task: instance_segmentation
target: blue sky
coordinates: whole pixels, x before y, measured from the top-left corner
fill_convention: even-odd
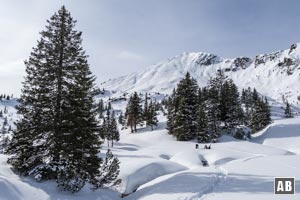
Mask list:
[[[64,4],[78,22],[77,29],[83,32],[83,45],[89,56],[89,61],[92,70],[97,77],[98,84],[110,78],[128,74],[145,68],[162,60],[184,52],[203,52],[214,53],[223,57],[254,56],[261,53],[265,53],[288,48],[292,43],[300,42],[300,1],[296,0],[196,0],[69,0],[0,0],[0,82],[1,86],[0,93],[12,93],[19,94],[22,78],[25,68],[23,61],[28,58],[32,47],[36,45],[36,41],[40,38],[38,33],[43,30],[47,19]]]

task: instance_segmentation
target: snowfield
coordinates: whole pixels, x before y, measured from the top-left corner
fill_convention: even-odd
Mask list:
[[[211,200],[248,200],[259,199],[264,200],[283,199],[300,199],[300,193],[299,189],[300,181],[300,117],[288,119],[282,119],[282,110],[274,104],[273,112],[278,114],[273,123],[262,131],[254,135],[251,141],[236,140],[230,136],[222,136],[219,143],[211,144],[212,149],[204,149],[204,144],[199,144],[199,149],[195,149],[195,141],[183,142],[176,141],[172,136],[167,134],[165,127],[165,118],[160,112],[159,119],[159,126],[153,132],[146,128],[140,128],[138,133],[131,134],[128,129],[121,131],[121,140],[115,144],[112,149],[114,154],[118,156],[121,163],[119,178],[123,181],[112,189],[103,189],[91,192],[88,185],[81,191],[75,194],[59,191],[54,181],[48,181],[39,183],[28,177],[23,177],[14,173],[6,162],[7,156],[0,153],[0,200],[86,200],[113,200],[117,199],[134,200],[159,200],[163,199],[174,200],[198,200],[202,199]],[[296,177],[296,195],[281,195],[274,196],[273,191],[274,177],[279,176]],[[17,116],[12,107],[7,115],[16,120]],[[113,103],[114,108],[121,109],[124,102]],[[207,162],[208,166],[203,166],[203,162]],[[104,145],[103,152],[108,147]]]

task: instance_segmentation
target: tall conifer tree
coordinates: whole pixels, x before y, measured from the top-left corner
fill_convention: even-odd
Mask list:
[[[141,100],[137,92],[134,92],[134,93],[130,98],[126,108],[126,112],[125,115],[127,119],[127,125],[130,126],[131,130],[132,133],[137,132],[137,125],[142,124],[144,118],[143,114],[143,110],[141,104]]]
[[[181,80],[178,85],[176,91],[175,99],[174,101],[178,102],[178,109],[174,118],[174,126],[173,130],[174,134],[178,140],[187,141],[185,140],[190,140],[196,137],[198,129],[198,117],[197,113],[198,107],[198,86],[196,80],[192,78],[188,72],[187,72],[184,79]]]
[[[284,110],[284,113],[286,118],[292,118],[293,116],[290,106],[291,105],[287,102],[286,101],[286,106]]]
[[[99,185],[101,174],[100,168],[102,161],[97,155],[100,148],[98,123],[96,120],[96,110],[94,106],[93,100],[95,93],[94,83],[95,79],[90,70],[87,60],[87,56],[81,45],[82,40],[81,37],[82,33],[74,29],[76,21],[72,18],[69,12],[63,7],[47,21],[46,30],[41,32],[41,38],[38,42],[37,47],[34,47],[29,59],[25,62],[27,75],[24,82],[18,111],[23,117],[17,124],[17,129],[11,142],[8,148],[8,153],[13,153],[13,156],[7,161],[18,171],[25,175],[32,175],[37,179],[41,180],[48,179],[56,179],[60,189],[75,192],[79,191],[87,182],[91,183],[95,185]]]

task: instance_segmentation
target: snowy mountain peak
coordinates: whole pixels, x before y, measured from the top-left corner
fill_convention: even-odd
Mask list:
[[[300,83],[300,43],[296,43],[291,45],[288,49],[274,52],[267,54],[262,54],[258,55],[253,58],[245,57],[239,57],[231,59],[226,59],[213,54],[200,52],[196,53],[184,53],[163,61],[155,65],[149,67],[143,71],[118,78],[112,79],[102,83],[101,87],[118,92],[134,92],[132,91],[170,93],[177,84],[184,76],[186,72],[190,72],[193,77],[197,80],[200,86],[205,86],[210,78],[215,76],[216,72],[221,69],[225,72],[228,77],[232,78],[237,85],[241,88],[254,87],[263,94],[280,102],[287,100],[294,105],[300,104],[300,91],[299,87]]]

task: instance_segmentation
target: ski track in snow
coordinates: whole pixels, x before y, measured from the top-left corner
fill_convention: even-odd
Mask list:
[[[215,165],[216,172],[214,176],[215,180],[213,183],[214,184],[210,186],[205,190],[194,196],[192,196],[188,199],[186,200],[203,200],[207,198],[207,197],[215,194],[215,190],[226,181],[228,175],[228,171],[223,167],[219,165],[217,165],[216,167]]]

